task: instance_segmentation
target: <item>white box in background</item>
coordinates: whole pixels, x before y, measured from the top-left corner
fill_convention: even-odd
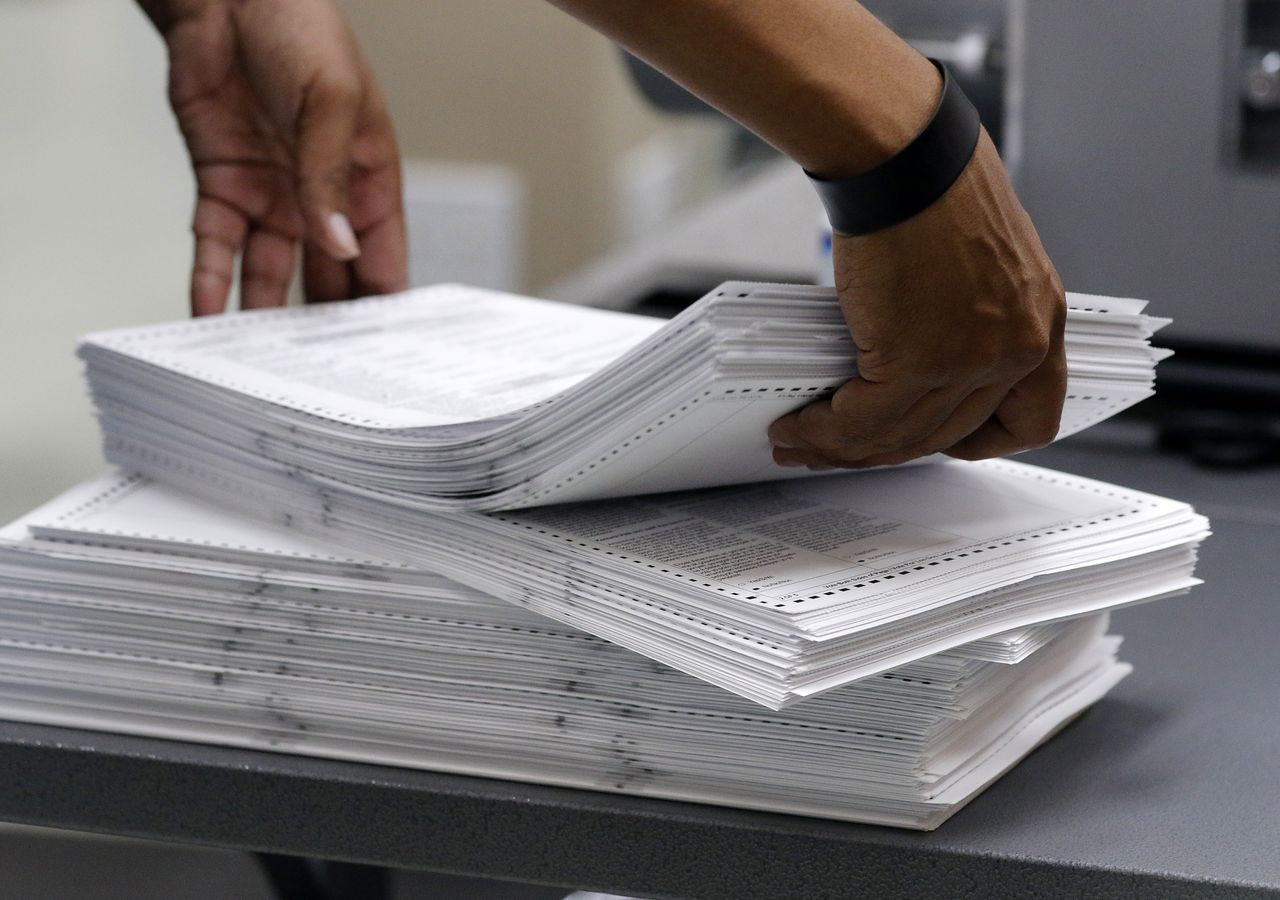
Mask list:
[[[412,286],[444,282],[456,282],[502,290],[519,291],[523,285],[524,220],[524,184],[512,169],[497,165],[419,160],[409,160],[404,163],[404,196],[409,245],[409,277]]]

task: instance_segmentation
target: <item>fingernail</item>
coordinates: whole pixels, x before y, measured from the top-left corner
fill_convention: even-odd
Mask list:
[[[783,467],[791,468],[804,466],[805,464],[801,462],[788,460],[789,461],[781,461],[775,460],[776,464]]]
[[[342,212],[333,212],[328,216],[327,224],[330,237],[335,245],[340,249],[342,254],[339,258],[343,261],[354,259],[360,255],[360,248],[354,231],[347,217]]]
[[[781,439],[770,437],[770,442],[773,447],[783,449],[794,449],[793,445]]]

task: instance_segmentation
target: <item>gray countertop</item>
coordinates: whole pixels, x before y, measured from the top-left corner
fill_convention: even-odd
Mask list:
[[[1127,637],[1122,654],[1137,670],[1106,699],[1012,771],[938,831],[928,834],[340,762],[0,722],[0,820],[667,897],[710,898],[860,897],[899,898],[1153,897],[1160,898],[1280,897],[1280,576],[1280,472],[1216,473],[1152,453],[1143,434],[1115,425],[1023,457],[1034,462],[1192,501],[1215,522],[1199,571],[1208,583],[1190,596],[1116,613],[1114,629]]]

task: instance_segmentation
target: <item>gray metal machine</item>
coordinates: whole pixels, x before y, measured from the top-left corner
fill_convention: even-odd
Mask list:
[[[1258,351],[1280,350],[1280,36],[1280,0],[865,0],[865,5],[927,54],[947,61],[981,111],[1006,160],[1019,191],[1067,285],[1073,290],[1145,297],[1176,322],[1166,334],[1179,344]],[[644,92],[661,107],[678,111],[698,110],[700,103],[634,62]]]
[[[1174,0],[1014,0],[1007,25],[1006,149],[1020,193],[1066,283],[1079,290],[1143,296],[1176,320],[1168,335],[1188,342],[1280,351],[1280,1],[1260,0],[1178,2]]]

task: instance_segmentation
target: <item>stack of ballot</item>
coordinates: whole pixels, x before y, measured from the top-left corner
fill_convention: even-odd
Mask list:
[[[120,475],[85,484],[0,532],[0,718],[341,758],[919,828],[933,828],[1038,743],[1096,700],[1129,671],[1115,656],[1120,639],[1106,636],[1105,614],[1010,632],[914,661],[779,715],[580,631],[523,611],[426,571],[363,557],[235,513],[224,512],[136,476]]]
[[[1100,696],[1125,675],[1105,612],[1188,591],[1207,522],[1184,503],[1014,462],[945,460],[852,474],[777,468],[765,435],[769,421],[831,391],[856,373],[856,353],[829,289],[726,283],[670,323],[450,286],[343,304],[249,313],[92,335],[80,345],[110,460],[132,474],[84,486],[7,529],[0,555],[0,716],[310,753],[914,827],[930,828]],[[1159,352],[1148,341],[1160,324],[1136,301],[1069,295],[1069,389],[1061,435],[1077,431],[1150,395]]]
[[[137,442],[213,468],[240,464],[268,478],[288,478],[424,510],[492,510],[803,476],[774,465],[765,429],[777,417],[831,392],[856,372],[856,350],[831,289],[726,283],[670,322],[456,286],[429,288],[384,298],[133,328],[91,335],[79,347],[109,447]],[[1165,355],[1147,340],[1165,321],[1142,315],[1142,302],[1069,294],[1066,342],[1069,383],[1060,437],[1080,430],[1152,394],[1155,363]],[[115,449],[111,457],[132,463],[126,450]]]
[[[348,547],[410,563],[604,638],[774,709],[931,654],[1016,627],[1165,596],[1187,589],[1204,523],[1186,505],[1008,462],[965,464],[952,461],[888,471],[822,477],[772,464],[767,423],[848,378],[857,363],[835,296],[829,289],[728,283],[669,323],[449,286],[353,303],[121,330],[88,337],[80,346],[112,462]],[[1146,317],[1140,302],[1071,295],[1067,342],[1070,385],[1062,433],[1069,433],[1149,395],[1160,353],[1147,340],[1162,321]],[[658,491],[665,494],[529,509],[533,504]],[[670,491],[787,476],[791,479],[692,493]]]

